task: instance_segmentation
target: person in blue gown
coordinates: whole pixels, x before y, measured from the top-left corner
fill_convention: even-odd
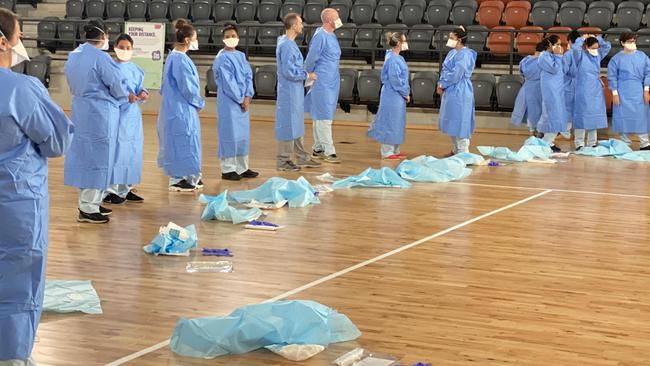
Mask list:
[[[235,49],[239,42],[238,30],[234,24],[227,24],[223,30],[223,40],[225,47],[217,54],[212,67],[214,78],[218,88],[217,104],[218,118],[218,155],[221,163],[222,179],[237,181],[243,178],[255,178],[260,174],[249,168],[250,134],[250,103],[254,95],[253,78],[252,70],[244,53]]]
[[[644,52],[637,51],[635,34],[626,32],[621,34],[619,40],[624,48],[610,60],[608,66],[608,84],[613,96],[613,113],[612,120],[613,130],[619,133],[624,142],[632,144],[628,134],[637,134],[641,150],[650,150],[650,143],[648,136],[650,126],[648,122],[650,95],[650,60]]]
[[[89,223],[108,223],[111,210],[100,206],[106,190],[110,186],[117,150],[117,142],[120,113],[120,105],[127,102],[126,80],[116,65],[105,51],[109,49],[109,41],[107,29],[102,20],[91,20],[84,28],[87,41],[69,54],[64,70],[72,96],[72,119],[76,127],[75,137],[65,159],[64,174],[64,185],[80,188],[78,221]]]
[[[474,117],[474,100],[473,87],[470,79],[475,67],[477,52],[465,46],[467,39],[467,32],[462,26],[451,32],[446,46],[453,49],[448,53],[443,64],[442,70],[438,84],[437,93],[442,97],[439,118],[439,125],[440,131],[450,136],[452,141],[452,155],[469,151],[470,139],[473,133],[475,124]]]
[[[522,124],[525,120],[532,135],[537,135],[537,124],[541,116],[542,108],[541,88],[540,77],[541,71],[538,64],[539,55],[547,48],[547,42],[543,41],[537,44],[535,54],[527,56],[520,62],[519,67],[520,73],[524,76],[525,81],[517,96],[514,109],[512,115],[512,120],[513,124],[518,125]]]
[[[0,185],[0,220],[2,224],[2,234],[0,238],[0,365],[36,365],[31,358],[33,346],[41,316],[48,249],[48,158],[62,156],[69,147],[73,134],[74,127],[61,108],[52,101],[43,85],[38,79],[11,71],[11,67],[29,59],[20,39],[21,31],[17,15],[0,7],[0,91]]]
[[[118,204],[129,202],[143,203],[143,199],[132,191],[134,185],[139,183],[141,179],[143,146],[144,140],[142,121],[142,115],[139,104],[146,101],[150,94],[143,88],[144,72],[134,63],[130,62],[133,52],[133,39],[127,34],[122,34],[117,37],[114,47],[117,65],[127,81],[128,101],[120,106],[120,118],[118,130],[116,161],[113,169],[112,184],[106,191],[104,203]]]
[[[335,115],[340,86],[339,64],[341,53],[340,46],[334,31],[343,24],[337,11],[332,8],[326,8],[321,13],[322,26],[316,30],[309,44],[309,50],[305,62],[305,69],[318,75],[318,79],[314,81],[305,98],[305,111],[309,113],[313,122],[313,127],[314,142],[312,156],[318,159],[322,159],[328,163],[341,163],[336,153],[332,136],[332,122]]]
[[[180,19],[175,22],[175,47],[168,55],[164,65],[162,86],[160,92],[162,98],[157,126],[159,145],[158,166],[162,168],[169,178],[169,190],[177,192],[193,191],[204,187],[201,178],[201,163],[202,159],[201,134],[199,111],[204,108],[205,102],[201,96],[201,87],[198,72],[195,65],[186,52],[198,50],[198,43],[196,31],[186,20]]]
[[[571,52],[576,73],[575,95],[573,113],[573,123],[575,138],[574,142],[577,150],[585,146],[585,131],[587,135],[587,146],[595,146],[597,142],[597,128],[608,128],[608,123],[603,86],[600,76],[600,68],[601,62],[608,54],[611,48],[611,43],[598,36],[586,34],[576,40]]]
[[[304,68],[304,59],[295,41],[296,37],[303,33],[303,22],[299,14],[291,13],[286,15],[283,21],[285,28],[285,35],[278,37],[276,52],[277,68],[277,90],[275,136],[278,144],[277,167],[278,171],[298,171],[303,167],[311,168],[321,166],[320,162],[314,161],[304,149],[304,80],[315,80],[317,77],[315,73],[308,73]],[[295,163],[292,158],[295,154]]]
[[[382,159],[393,160],[401,160],[407,158],[400,151],[400,146],[403,142],[406,124],[406,105],[410,100],[409,70],[405,60],[399,53],[404,50],[408,50],[408,44],[405,36],[402,32],[387,33],[387,42],[391,49],[387,50],[381,73],[382,87],[378,112],[368,131],[368,136],[381,143],[380,152]]]
[[[551,147],[554,152],[559,152],[562,150],[555,145],[555,139],[558,133],[565,131],[567,126],[565,88],[565,72],[563,56],[564,52],[560,42],[560,38],[556,35],[552,35],[545,39],[548,48],[540,54],[538,64],[541,70],[540,77],[540,81],[542,93],[542,112],[537,127],[538,131],[544,134],[543,138]]]
[[[581,37],[579,32],[573,29],[568,35],[567,39],[568,41],[568,47],[563,56],[565,76],[564,89],[566,105],[567,129],[561,133],[566,140],[570,139],[571,137],[573,110],[575,95],[576,73],[576,69],[573,62],[573,58],[570,52],[577,39]]]

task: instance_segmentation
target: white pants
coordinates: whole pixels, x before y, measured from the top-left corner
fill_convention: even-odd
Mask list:
[[[95,189],[81,189],[79,196],[78,206],[81,211],[87,214],[99,213],[100,211],[99,207],[105,194],[103,190]]]
[[[314,141],[313,150],[318,152],[323,151],[326,156],[332,155],[336,153],[333,141],[332,132],[332,120],[313,120],[313,129]]]
[[[595,129],[588,130],[582,129],[575,129],[574,131],[575,139],[574,143],[576,148],[585,146],[585,132],[587,133],[587,144],[586,146],[591,147],[597,145],[597,130]]]
[[[649,136],[646,132],[646,134],[637,134],[638,137],[640,142],[640,148],[644,148],[645,147],[650,146],[650,143]],[[629,145],[633,142],[629,138],[628,134],[621,133],[620,136],[622,141]]]
[[[532,121],[527,120],[527,125],[529,129],[529,132],[534,132],[536,129],[533,125]]]
[[[36,363],[32,360],[34,359],[30,358],[26,360],[20,360],[16,359],[10,360],[0,360],[0,366],[36,366]]]
[[[284,141],[278,141],[277,166],[279,167],[288,162],[292,161],[292,157],[295,153],[297,163],[303,163],[308,162],[310,158],[309,154],[305,150],[303,142],[303,137],[292,140]]]
[[[400,145],[381,144],[380,151],[382,159],[383,158],[385,158],[389,156],[399,154],[400,152]]]
[[[229,157],[220,160],[222,174],[230,173],[231,172],[235,172],[240,175],[248,170],[249,162],[249,155],[243,156]]]
[[[555,146],[555,142],[554,142],[557,135],[557,133],[549,132],[550,133],[545,133],[543,138],[542,139],[551,146]]]
[[[201,179],[201,174],[197,174],[199,175],[193,175],[182,177],[170,177],[169,182],[169,186],[175,185],[183,180],[185,180],[190,184],[194,186],[196,186]]]
[[[452,136],[451,138],[452,142],[452,152],[455,154],[466,152],[469,152],[470,140],[471,139],[465,138],[460,138]]]
[[[117,184],[115,185],[111,185],[104,193],[104,198],[110,194],[114,194],[122,198],[125,198],[132,189],[134,187],[131,185],[121,184]]]

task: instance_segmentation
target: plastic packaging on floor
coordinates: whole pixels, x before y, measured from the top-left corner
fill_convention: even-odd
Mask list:
[[[471,169],[467,168],[468,164],[484,165],[485,161],[481,156],[469,153],[463,153],[444,159],[440,159],[430,156],[419,156],[411,160],[406,160],[399,164],[396,170],[399,175],[403,178],[411,181],[428,182],[433,182],[437,183],[461,180],[465,178],[471,174]]]
[[[226,316],[191,319],[180,319],[177,323],[170,342],[171,351],[183,356],[210,358],[232,354],[242,354],[273,345],[281,346],[295,344],[305,344],[327,346],[332,343],[350,341],[359,337],[361,333],[348,317],[328,307],[313,301],[303,300],[295,300],[258,304],[241,307]]]
[[[554,163],[555,161],[551,159],[552,151],[549,144],[541,139],[531,136],[524,143],[524,144],[516,153],[506,147],[478,146],[477,148],[481,154],[499,160],[522,162],[543,162]]]
[[[379,169],[368,168],[360,174],[355,176],[351,176],[340,180],[335,181],[332,185],[332,189],[340,189],[356,187],[361,187],[380,188],[384,187],[391,188],[409,188],[411,184],[398,175],[392,168],[384,167]]]
[[[186,273],[196,273],[207,272],[228,273],[233,271],[233,265],[232,261],[225,260],[223,261],[196,261],[188,262],[186,268]]]
[[[357,348],[342,355],[332,362],[338,366],[390,366],[397,365],[397,360],[391,356],[375,354],[367,351],[362,348]]]
[[[308,359],[323,351],[325,347],[321,345],[304,345],[293,344],[289,345],[276,345],[266,346],[265,348],[289,360],[294,361],[303,361]]]
[[[162,255],[189,256],[189,250],[197,247],[198,239],[195,226],[193,224],[183,228],[171,222],[166,226],[159,228],[159,233],[150,244],[143,247],[144,251],[149,254]]]
[[[268,222],[255,220],[251,220],[245,227],[247,229],[259,230],[270,231],[275,231],[279,230],[283,228],[283,226],[282,226]]]
[[[272,177],[260,186],[252,190],[229,192],[228,197],[229,201],[245,204],[255,201],[262,203],[269,203],[276,204],[286,200],[290,208],[304,207],[312,204],[316,204],[320,203],[319,199],[316,194],[316,190],[311,185],[303,176],[295,180],[289,180],[278,177]]]
[[[43,311],[48,312],[68,313],[71,312],[82,312],[88,314],[102,314],[100,300],[94,288],[89,280],[51,280],[47,279],[45,283],[44,294]]]
[[[645,162],[650,162],[650,151],[634,151],[623,141],[615,139],[610,139],[608,140],[600,141],[596,147],[584,147],[580,150],[574,153],[578,155],[601,157],[612,156],[618,159]]]
[[[279,209],[283,207],[287,204],[287,201],[285,200],[275,203],[262,203],[255,200],[252,200],[252,201],[245,204],[246,207],[253,208],[258,208],[264,210],[274,210]]]
[[[228,190],[226,190],[217,196],[210,196],[201,194],[198,201],[206,205],[206,206],[202,214],[201,219],[206,221],[211,220],[228,221],[237,224],[254,220],[263,215],[262,211],[258,208],[238,209],[229,205],[227,198],[228,194]]]
[[[227,248],[223,249],[217,248],[202,248],[202,255],[205,256],[209,256],[232,257],[233,255],[231,251]]]

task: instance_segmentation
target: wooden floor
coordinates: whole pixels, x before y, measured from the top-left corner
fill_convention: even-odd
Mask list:
[[[63,186],[62,160],[51,161],[51,216],[48,279],[91,279],[102,301],[104,315],[44,315],[33,356],[40,365],[296,365],[264,351],[212,360],[181,358],[164,346],[178,318],[223,315],[242,305],[274,299],[311,299],[332,307],[349,316],[364,334],[356,342],[334,345],[302,365],[328,365],[336,356],[357,346],[402,358],[404,364],[425,361],[440,365],[650,365],[650,166],[644,163],[579,157],[554,165],[524,164],[474,168],[471,176],[461,182],[444,184],[415,184],[409,189],[350,189],[323,196],[321,205],[276,211],[267,220],[287,226],[280,233],[252,232],[228,223],[201,222],[198,193],[168,193],[166,178],[154,163],[158,149],[153,117],[146,117],[144,180],[137,190],[146,200],[145,204],[116,206],[110,225],[76,224],[76,190]],[[234,273],[184,273],[187,258],[147,256],[141,248],[156,235],[158,227],[170,221],[198,226],[200,247],[229,247],[234,253]],[[205,194],[253,188],[275,175],[295,179],[301,175],[276,173],[272,123],[253,123],[251,166],[261,172],[261,178],[239,182],[221,182],[217,158],[215,121],[205,119],[203,125]],[[301,172],[312,183],[318,173],[355,174],[370,166],[397,165],[378,160],[378,145],[365,137],[365,128],[336,126],[335,142],[344,164]],[[423,154],[442,156],[450,150],[448,138],[435,131],[409,130],[403,150],[413,156]],[[471,143],[519,147],[525,136],[478,134]],[[569,148],[568,141],[560,141],[561,148]]]

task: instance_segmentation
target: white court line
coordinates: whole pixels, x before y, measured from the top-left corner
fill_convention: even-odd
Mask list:
[[[592,191],[572,190],[553,188],[542,188],[528,187],[518,186],[496,185],[476,183],[464,182],[448,182],[457,185],[465,185],[474,186],[489,187],[509,189],[532,190],[551,190],[554,192],[583,194],[600,195],[620,197],[635,198],[650,199],[650,196],[642,195],[638,195],[618,193],[602,192]]]
[[[537,198],[552,192],[554,190],[546,190],[481,215],[433,234],[429,236],[416,241],[357,264],[318,279],[302,286],[286,292],[265,301],[262,303],[274,302],[286,298],[353,271],[417,246],[423,243],[439,237],[451,232],[459,229],[483,219],[489,217]],[[145,355],[156,351],[170,344],[170,340],[168,339],[157,344],[119,359],[108,364],[105,366],[119,366]]]

